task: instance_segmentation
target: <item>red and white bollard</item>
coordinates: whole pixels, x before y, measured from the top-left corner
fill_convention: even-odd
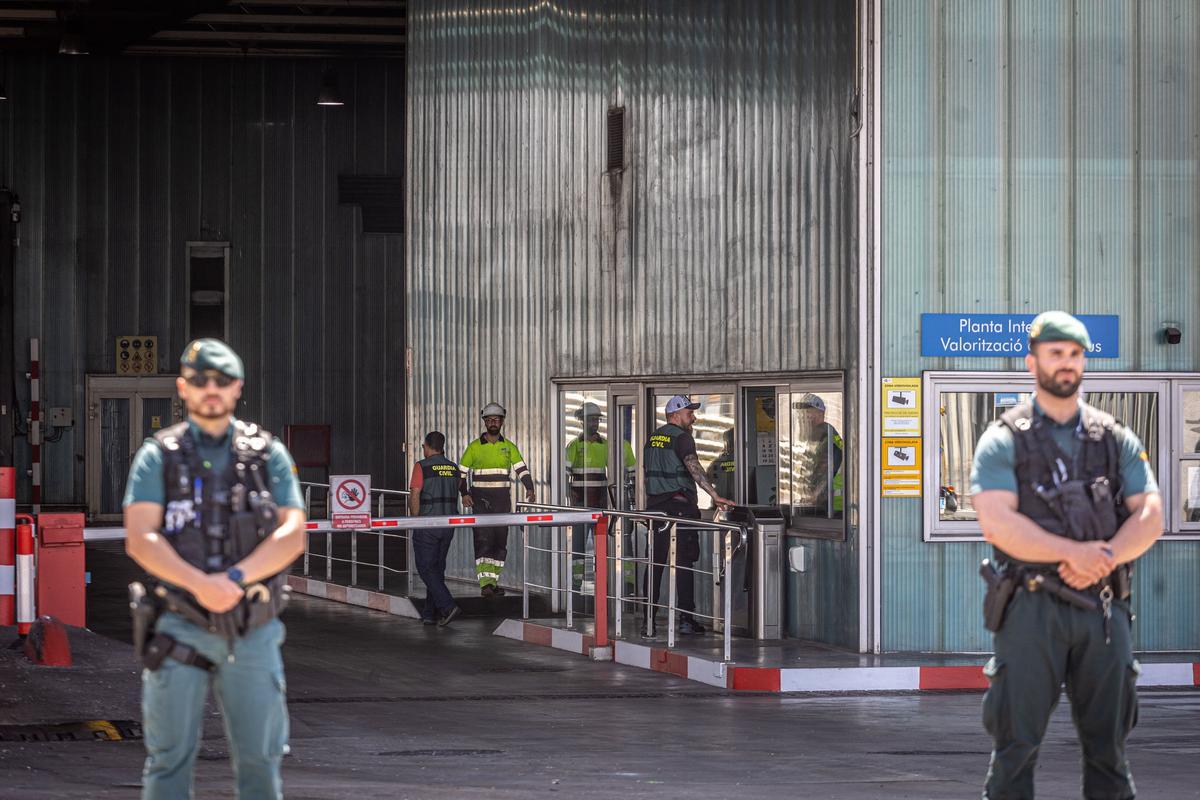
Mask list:
[[[35,619],[35,591],[34,578],[35,574],[34,551],[34,520],[31,516],[23,514],[17,516],[16,536],[16,618],[18,635],[23,636],[27,635]]]
[[[9,626],[15,624],[15,467],[0,467],[0,626]]]

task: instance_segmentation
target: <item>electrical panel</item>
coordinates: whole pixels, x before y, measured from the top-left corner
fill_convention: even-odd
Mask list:
[[[117,336],[116,345],[116,367],[115,371],[117,375],[154,375],[158,373],[158,344],[156,336]]]

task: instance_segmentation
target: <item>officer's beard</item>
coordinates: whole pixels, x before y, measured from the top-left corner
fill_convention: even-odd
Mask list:
[[[188,409],[190,415],[200,419],[213,420],[225,418],[232,414],[235,405],[228,404],[219,398],[207,398],[190,405]]]
[[[487,433],[492,436],[498,436],[501,430],[501,426],[497,425],[487,425],[486,428]]]
[[[1082,374],[1076,373],[1069,370],[1062,370],[1053,374],[1043,372],[1039,367],[1037,376],[1039,388],[1058,398],[1069,399],[1076,395],[1082,382]],[[1070,378],[1058,378],[1058,375],[1074,376]]]

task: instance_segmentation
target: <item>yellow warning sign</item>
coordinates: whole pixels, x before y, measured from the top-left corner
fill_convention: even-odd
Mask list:
[[[916,438],[884,437],[882,441],[881,478],[881,494],[885,497],[920,497],[922,488],[921,439]]]
[[[882,419],[882,435],[886,437],[921,437],[921,378],[890,378],[884,377],[882,381],[881,415]]]
[[[151,422],[150,426],[152,430],[157,430],[162,428],[162,420],[161,416],[155,416],[151,415]]]

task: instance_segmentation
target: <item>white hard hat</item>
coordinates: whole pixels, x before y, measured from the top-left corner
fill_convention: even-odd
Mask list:
[[[581,420],[591,417],[599,417],[603,415],[602,409],[595,402],[585,402],[576,412],[576,417]]]
[[[815,394],[811,393],[804,393],[793,406],[796,408],[810,407],[821,411],[825,411],[826,407],[822,398]]]
[[[505,408],[496,402],[490,402],[482,408],[480,413],[481,417],[496,416],[504,418],[507,416]]]

